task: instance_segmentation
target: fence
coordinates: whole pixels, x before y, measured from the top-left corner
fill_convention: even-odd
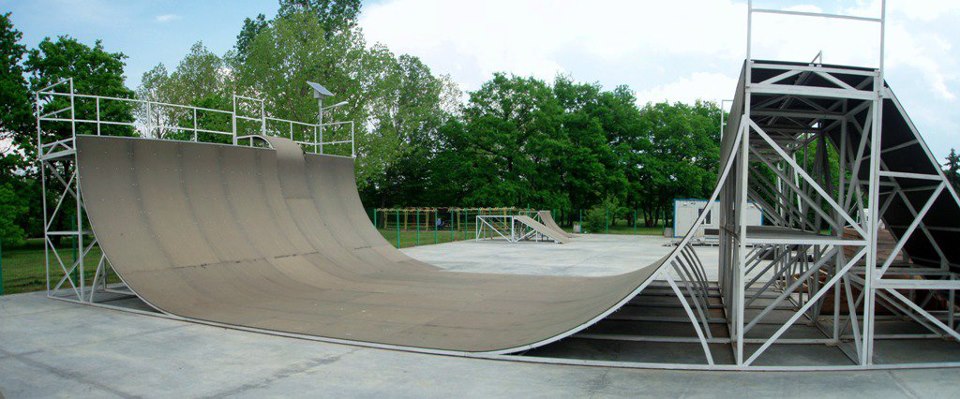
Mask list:
[[[462,208],[458,207],[442,208],[423,207],[425,208],[368,208],[367,212],[371,222],[390,243],[399,248],[466,240],[475,238],[477,215],[535,215],[538,210],[534,208]],[[552,209],[551,212],[560,226],[572,232],[574,224],[580,224],[582,233],[657,235],[662,235],[665,222],[663,217],[657,219],[653,226],[646,226],[639,210],[610,209],[594,208],[593,212],[600,215],[599,222],[587,223],[592,211],[584,209]]]

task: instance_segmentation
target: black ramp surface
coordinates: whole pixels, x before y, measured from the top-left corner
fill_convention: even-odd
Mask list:
[[[113,137],[77,136],[78,168],[87,213],[99,243],[115,271],[144,301],[165,312],[190,319],[281,332],[418,349],[466,352],[507,352],[535,346],[577,331],[618,305],[659,269],[659,263],[622,275],[606,277],[554,277],[448,272],[406,256],[386,242],[371,224],[357,195],[352,158],[303,154],[297,145],[285,139],[269,139],[275,149]]]

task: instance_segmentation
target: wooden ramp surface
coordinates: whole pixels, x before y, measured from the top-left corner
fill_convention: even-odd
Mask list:
[[[507,353],[542,345],[582,330],[626,301],[658,269],[660,262],[623,275],[604,277],[557,277],[449,272],[411,258],[389,245],[372,225],[360,201],[354,179],[354,159],[332,156],[306,155],[290,140],[270,138],[273,149],[117,137],[77,136],[78,166],[83,200],[97,239],[114,270],[141,299],[163,312],[199,321],[419,350]]]

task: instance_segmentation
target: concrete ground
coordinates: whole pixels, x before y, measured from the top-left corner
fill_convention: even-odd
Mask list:
[[[955,397],[960,395],[960,369],[897,370],[826,372],[718,372],[627,369],[524,363],[437,356],[323,343],[208,326],[158,317],[46,299],[42,292],[0,297],[0,394],[8,398],[31,397],[392,397],[738,397]],[[509,244],[501,242],[464,242],[408,249],[409,254],[453,270],[545,274],[613,274],[643,266],[669,251],[664,239],[623,236],[590,236],[569,247],[552,244]]]

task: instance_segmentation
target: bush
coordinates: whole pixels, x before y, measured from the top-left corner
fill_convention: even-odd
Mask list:
[[[616,200],[612,198],[608,198],[598,205],[588,210],[585,216],[584,225],[588,233],[605,233],[609,225],[613,221],[616,214],[621,210]]]
[[[0,243],[6,247],[11,247],[23,245],[25,237],[25,232],[16,222],[28,209],[24,202],[23,198],[19,198],[10,184],[0,185]]]

